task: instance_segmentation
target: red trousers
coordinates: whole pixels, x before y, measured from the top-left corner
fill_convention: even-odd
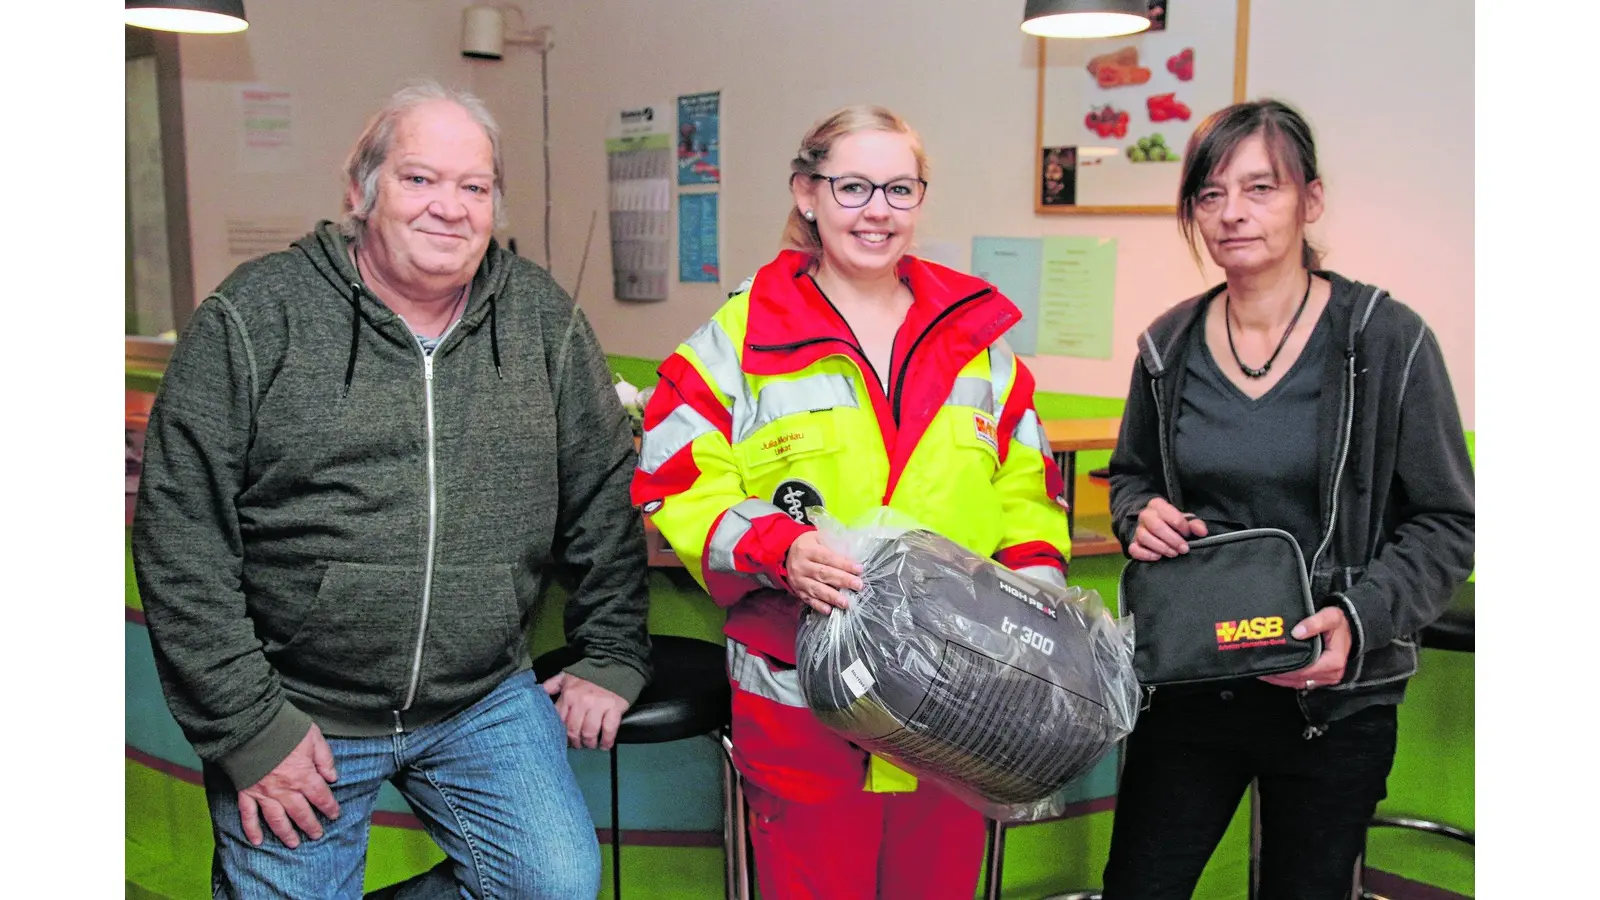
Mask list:
[[[930,781],[921,781],[914,792],[872,793],[863,790],[868,754],[824,727],[797,699],[793,668],[760,655],[730,672],[733,687],[732,722],[735,763],[744,778],[750,809],[750,831],[762,900],[970,900],[975,894],[984,852],[986,827],[982,815]]]
[[[933,784],[923,781],[915,792],[886,794],[855,791],[816,804],[782,800],[754,786],[746,788],[751,810],[750,827],[761,900],[971,900],[976,892],[985,844],[985,823],[981,815]]]

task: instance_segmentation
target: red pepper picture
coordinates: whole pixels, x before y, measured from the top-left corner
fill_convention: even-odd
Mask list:
[[[1146,102],[1150,120],[1154,122],[1160,122],[1175,119],[1186,121],[1190,120],[1191,112],[1190,107],[1175,99],[1175,93],[1163,93],[1149,96]]]
[[[1179,53],[1169,58],[1166,62],[1166,69],[1181,81],[1190,81],[1193,77],[1193,60],[1194,54],[1193,47],[1185,48]]]
[[[1085,117],[1085,127],[1103,139],[1122,138],[1126,136],[1130,116],[1127,111],[1118,110],[1108,104],[1091,110]]]

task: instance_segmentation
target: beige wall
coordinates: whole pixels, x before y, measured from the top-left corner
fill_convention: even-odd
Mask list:
[[[816,117],[845,102],[877,102],[897,110],[921,131],[934,163],[934,186],[918,230],[921,241],[955,243],[964,259],[974,235],[1092,234],[1119,239],[1115,355],[1110,362],[1046,357],[1032,362],[1043,389],[1111,396],[1125,393],[1136,333],[1154,314],[1205,285],[1170,221],[1163,218],[1037,216],[1032,211],[1035,102],[1035,45],[1018,30],[1022,3],[991,0],[929,3],[922,0],[672,0],[519,0],[530,24],[554,26],[550,60],[554,275],[572,290],[592,213],[601,211],[580,297],[609,352],[661,358],[716,308],[730,288],[773,256],[787,205],[786,166],[800,135]],[[1452,0],[1252,0],[1248,95],[1276,95],[1303,108],[1319,134],[1329,211],[1315,231],[1332,269],[1385,286],[1428,318],[1444,346],[1468,427],[1473,427],[1473,29],[1469,6]],[[509,44],[502,62],[465,61],[457,53],[461,0],[278,0],[251,7],[252,28],[240,39],[185,38],[183,46],[197,290],[209,290],[228,270],[222,225],[230,211],[322,217],[338,211],[337,166],[361,119],[402,77],[424,72],[477,89],[506,126],[511,228],[524,255],[542,260],[544,210],[538,54]],[[622,304],[611,297],[603,143],[607,113],[615,108],[711,89],[723,92],[721,286],[672,284],[670,300],[653,304]],[[307,152],[298,172],[282,176],[241,176],[232,169],[236,122],[232,87],[249,79],[297,89]]]
[[[460,11],[466,0],[273,0],[248,4],[250,27],[238,35],[183,35],[180,43],[191,228],[197,300],[213,289],[239,261],[228,257],[226,221],[237,216],[298,218],[307,228],[319,219],[339,216],[343,188],[338,173],[344,157],[371,111],[408,78],[429,74],[453,86],[470,87],[470,72],[458,52]],[[240,171],[239,158],[240,113],[236,89],[254,83],[295,91],[295,151],[289,171],[265,173]]]

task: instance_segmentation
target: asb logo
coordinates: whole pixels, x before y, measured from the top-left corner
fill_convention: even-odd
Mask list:
[[[1215,626],[1218,650],[1228,650],[1255,647],[1281,645],[1286,644],[1282,617],[1272,616],[1217,622]]]
[[[775,491],[771,502],[797,522],[804,524],[813,524],[805,512],[808,507],[824,507],[824,502],[818,490],[807,482],[797,479],[790,479],[778,485]]]
[[[974,420],[975,431],[978,438],[994,449],[998,450],[998,442],[996,424],[985,415],[974,413]]]

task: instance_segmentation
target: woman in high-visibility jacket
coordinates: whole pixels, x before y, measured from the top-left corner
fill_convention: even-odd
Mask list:
[[[1060,478],[1033,404],[1034,379],[1000,337],[1022,317],[1016,307],[986,282],[907,254],[927,184],[927,165],[917,136],[901,119],[883,108],[860,106],[838,110],[812,127],[791,166],[792,209],[782,252],[666,360],[644,418],[645,432],[632,494],[715,602],[726,608],[735,762],[748,784],[756,865],[765,898],[972,898],[983,853],[983,817],[934,784],[921,783],[827,730],[803,704],[795,664],[795,633],[804,603],[821,613],[847,605],[839,590],[861,588],[859,565],[824,548],[806,510],[819,506],[844,522],[882,505],[903,511],[949,538],[1040,580],[1064,585],[1070,545]]]

